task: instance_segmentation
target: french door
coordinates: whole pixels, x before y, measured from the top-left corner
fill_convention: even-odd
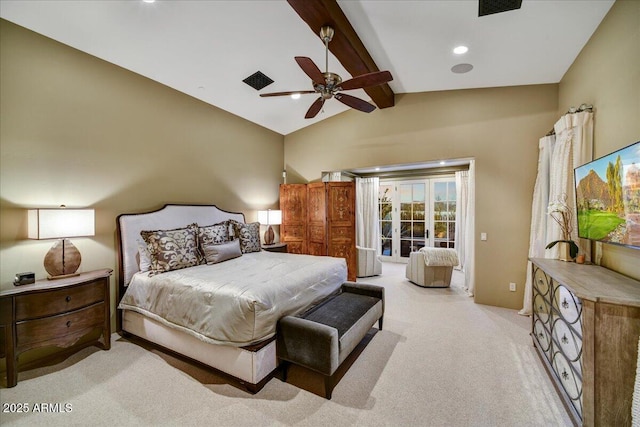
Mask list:
[[[452,176],[446,178],[428,178],[416,180],[384,181],[380,182],[379,205],[380,212],[381,252],[383,259],[396,262],[406,262],[411,252],[416,251],[425,246],[454,248],[456,201],[455,180]]]

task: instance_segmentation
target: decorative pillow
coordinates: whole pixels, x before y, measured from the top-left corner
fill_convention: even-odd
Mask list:
[[[205,245],[215,245],[227,242],[230,240],[229,225],[227,221],[225,221],[220,223],[203,227],[199,227],[199,231],[198,236],[201,247]]]
[[[234,240],[220,244],[210,244],[201,246],[207,264],[213,264],[218,263],[238,257],[242,255],[240,244],[240,240]]]
[[[234,221],[235,229],[235,235],[240,241],[240,245],[242,253],[258,252],[261,250],[260,237],[260,223],[257,222],[246,224]]]
[[[236,231],[239,226],[243,224],[235,220],[230,220],[226,221],[228,225],[229,240],[233,240],[239,238],[237,231]]]
[[[145,241],[141,239],[137,239],[138,251],[138,259],[139,269],[141,272],[145,272],[151,270],[151,261],[148,246]]]
[[[169,230],[143,231],[140,233],[147,245],[150,255],[151,266],[150,275],[153,275],[165,272],[195,266],[202,263],[202,258],[198,248],[198,224],[191,224],[185,228]]]

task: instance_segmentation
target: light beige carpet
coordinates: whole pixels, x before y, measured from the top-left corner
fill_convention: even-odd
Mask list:
[[[1,425],[32,426],[151,425],[276,426],[570,426],[570,421],[532,346],[529,335],[530,319],[518,315],[517,311],[474,304],[461,288],[461,273],[455,273],[452,288],[436,289],[419,288],[404,279],[404,265],[384,263],[382,277],[362,279],[361,282],[383,285],[386,289],[386,311],[383,331],[372,330],[335,388],[331,402],[322,397],[322,378],[298,368],[292,369],[288,384],[274,378],[257,394],[251,395],[227,383],[223,377],[201,367],[128,341],[114,334],[111,351],[86,348],[58,365],[19,373],[18,386],[0,391],[3,410],[8,404],[27,403],[33,409],[35,404],[69,404],[71,411],[62,413],[0,413]]]

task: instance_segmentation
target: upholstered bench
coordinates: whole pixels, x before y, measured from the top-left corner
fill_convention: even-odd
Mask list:
[[[306,312],[295,316],[285,316],[278,322],[277,343],[276,349],[278,358],[283,362],[283,377],[285,382],[289,363],[293,363],[323,374],[325,386],[325,397],[330,400],[334,384],[333,375],[340,365],[364,337],[377,320],[380,331],[382,329],[384,309],[384,288],[376,286],[351,282],[346,282],[342,286],[338,294],[332,295]]]

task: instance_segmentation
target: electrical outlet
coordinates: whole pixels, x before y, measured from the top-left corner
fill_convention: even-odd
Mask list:
[[[516,283],[512,282],[510,283],[509,284],[509,290],[513,292],[517,291],[516,290]]]

